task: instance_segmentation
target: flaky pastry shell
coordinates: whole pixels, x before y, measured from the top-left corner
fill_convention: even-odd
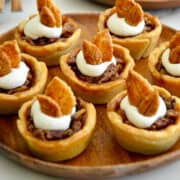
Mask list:
[[[156,66],[159,61],[160,61],[162,53],[169,47],[169,42],[166,42],[161,45],[152,52],[148,59],[148,66],[152,76],[155,83],[156,84],[165,88],[172,93],[172,94],[177,96],[180,97],[180,77],[170,76],[172,75],[166,74],[162,74],[157,70]]]
[[[66,41],[57,41],[53,43],[45,45],[32,45],[25,40],[21,38],[24,31],[24,27],[28,20],[26,21],[22,21],[17,28],[15,32],[15,37],[18,43],[21,50],[31,55],[36,57],[37,59],[46,63],[46,65],[50,66],[57,65],[59,62],[59,57],[71,51],[77,44],[81,34],[81,30],[80,28],[76,29],[74,33],[68,38],[67,37]],[[69,22],[73,24],[75,24],[75,22],[70,18],[66,18],[66,21]]]
[[[150,53],[155,47],[156,46],[160,36],[162,29],[161,23],[160,23],[159,19],[153,16],[148,13],[145,13],[144,16],[150,20],[155,26],[155,28],[149,32],[144,32],[136,36],[124,38],[117,37],[119,36],[112,35],[112,39],[114,44],[118,44],[123,46],[129,49],[132,56],[137,60],[148,56]],[[108,9],[101,13],[99,17],[98,24],[98,31],[101,31],[106,28],[105,25],[108,18],[111,15],[115,12],[116,12],[116,7],[110,9]]]
[[[90,83],[80,80],[68,64],[68,59],[70,55],[71,54],[67,54],[61,57],[60,62],[60,66],[63,76],[63,77],[69,85],[70,85],[77,95],[90,102],[97,104],[104,104],[108,102],[119,92],[125,89],[126,87],[126,80],[128,76],[130,70],[132,70],[134,66],[134,62],[127,49],[123,47],[115,45],[113,45],[114,51],[114,56],[123,59],[126,63],[125,67],[120,76],[119,79],[112,81],[100,84]]]
[[[114,110],[116,102],[119,98],[120,101],[127,93],[127,91],[124,91],[120,93],[109,102],[107,106],[107,113],[111,127],[112,127],[112,132],[120,145],[124,148],[130,151],[143,154],[148,155],[158,154],[166,151],[172,147],[177,141],[179,139],[180,133],[180,112],[175,124],[170,125],[164,129],[160,130],[152,131],[144,129],[141,129],[134,126],[129,125],[123,122],[122,117]],[[166,97],[170,97],[171,96],[169,92],[163,88],[158,87],[154,86],[158,91],[160,95],[162,95]],[[180,111],[180,99],[174,96],[172,97],[175,98],[176,102],[176,109],[179,113]]]
[[[48,72],[46,65],[42,62],[38,62],[35,58],[29,55],[22,53],[21,56],[24,61],[30,68],[33,73],[33,86],[26,90],[21,92],[17,92],[13,94],[10,94],[0,93],[0,114],[10,114],[17,113],[22,104],[27,101],[31,99],[36,95],[43,92],[41,91],[43,91],[46,84]]]
[[[30,131],[27,130],[27,122],[26,118],[28,109],[31,107],[33,101],[29,101],[24,104],[23,105],[19,111],[19,118],[17,121],[17,127],[21,135],[22,135],[26,142],[30,150],[33,154],[41,159],[49,161],[61,161],[71,159],[78,155],[83,151],[84,151],[88,144],[90,140],[94,130],[96,123],[96,111],[94,107],[91,103],[84,102],[83,107],[85,108],[86,112],[86,119],[83,128],[71,136],[65,139],[60,140],[48,141],[44,141],[37,138],[32,135]]]

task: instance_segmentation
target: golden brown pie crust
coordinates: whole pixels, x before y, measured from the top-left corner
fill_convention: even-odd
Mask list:
[[[161,153],[168,150],[169,149],[176,143],[179,138],[180,134],[180,113],[177,119],[175,124],[170,125],[166,128],[161,130],[153,131],[138,128],[125,123],[123,123],[122,117],[114,110],[115,106],[115,102],[119,99],[122,100],[122,99],[127,93],[127,91],[124,91],[120,93],[109,102],[107,106],[107,113],[112,129],[114,135],[117,140],[121,146],[130,151],[148,155]],[[164,96],[165,97],[169,97],[171,96],[169,92],[163,88],[157,87],[158,86],[153,86],[157,91],[158,89],[159,94]],[[180,99],[174,96],[172,96],[176,101],[176,109],[179,113],[180,111]]]
[[[125,38],[121,38],[117,36],[113,35],[112,34],[113,43],[121,45],[129,49],[132,56],[137,60],[148,56],[150,53],[155,47],[156,46],[160,36],[162,29],[161,23],[160,23],[159,19],[153,16],[148,13],[144,13],[144,16],[152,22],[155,27],[154,29],[149,32],[144,32],[136,36]],[[98,31],[101,31],[106,28],[105,25],[108,18],[111,15],[115,12],[116,12],[116,7],[115,7],[106,10],[100,14],[98,22]]]
[[[161,58],[162,53],[169,47],[169,42],[166,42],[161,45],[152,52],[148,59],[148,63],[149,69],[153,78],[153,79],[155,83],[156,84],[165,88],[172,93],[172,94],[177,96],[180,97],[180,77],[175,77],[168,74],[162,74],[157,70],[156,66],[159,61]]]
[[[67,53],[73,49],[76,45],[77,44],[81,34],[81,30],[80,28],[76,29],[74,33],[65,41],[57,41],[53,43],[45,45],[40,46],[38,45],[32,45],[25,40],[22,39],[22,35],[24,31],[24,27],[28,20],[26,21],[22,21],[17,28],[15,34],[15,38],[16,38],[21,49],[23,51],[31,55],[36,57],[37,59],[46,63],[46,65],[50,66],[57,65],[59,62],[59,57]],[[66,22],[69,22],[75,25],[77,24],[70,18],[66,17]]]
[[[129,51],[125,48],[120,46],[114,45],[113,44],[114,52],[114,56],[123,59],[126,63],[125,67],[119,78],[119,79],[113,81],[100,84],[97,84],[85,82],[79,79],[68,64],[68,59],[70,54],[67,54],[61,57],[60,62],[60,66],[63,76],[63,77],[72,88],[75,92],[77,95],[90,102],[97,104],[104,104],[110,101],[110,99],[116,95],[119,92],[125,89],[126,87],[126,80],[128,76],[129,70],[132,70],[134,66],[134,62],[132,58],[129,54]]]
[[[44,141],[37,138],[32,135],[30,131],[27,130],[26,117],[27,111],[30,107],[33,101],[28,101],[23,105],[19,111],[19,118],[17,122],[17,126],[20,133],[22,135],[26,142],[29,148],[34,155],[42,159],[50,161],[61,161],[65,160],[70,159],[80,154],[87,146],[91,138],[96,122],[96,111],[94,107],[91,103],[84,102],[84,106],[86,111],[86,118],[85,123],[82,129],[71,136],[65,139],[60,140],[48,141]]]
[[[33,83],[32,87],[22,92],[18,92],[13,94],[10,94],[0,93],[0,114],[10,114],[17,113],[19,108],[20,108],[23,103],[31,99],[35,96],[43,91],[46,84],[47,78],[48,73],[46,65],[42,62],[38,62],[35,58],[29,55],[22,53],[21,56],[25,63],[30,67],[33,74],[34,79],[33,80],[34,83]]]

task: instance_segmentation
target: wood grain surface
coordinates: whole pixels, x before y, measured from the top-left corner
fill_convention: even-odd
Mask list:
[[[137,2],[138,2],[144,7],[142,8],[151,9],[158,9],[167,8],[176,7],[180,7],[180,0],[137,0]],[[115,0],[93,0],[93,1],[103,4],[112,6],[113,5],[114,5]]]
[[[180,157],[180,141],[170,150],[166,153],[155,156],[146,156],[128,152],[119,146],[113,137],[108,122],[106,114],[106,105],[96,105],[97,115],[97,123],[95,131],[91,141],[88,147],[82,154],[75,158],[61,163],[52,163],[43,161],[32,156],[23,140],[17,130],[16,123],[17,115],[9,116],[0,116],[0,151],[5,154],[9,158],[18,162],[25,166],[40,172],[50,175],[59,176],[76,179],[91,179],[96,178],[100,179],[103,178],[118,177],[133,173],[135,173],[156,167],[162,164],[167,163]],[[80,14],[68,14],[76,20],[83,31],[81,40],[85,38],[90,39],[96,32],[96,25],[98,17],[98,14],[88,13]],[[135,69],[151,81],[151,77],[147,68],[147,59],[142,59],[136,63]],[[169,39],[176,32],[173,30],[163,25],[163,31],[160,39],[160,43]],[[54,75],[62,76],[58,66],[56,67],[49,68],[49,81]],[[6,40],[13,39],[14,29],[13,29],[0,37],[0,43]]]

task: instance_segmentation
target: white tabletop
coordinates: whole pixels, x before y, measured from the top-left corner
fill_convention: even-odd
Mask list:
[[[23,167],[18,164],[13,162],[0,154],[0,179],[5,180],[44,180],[54,180],[61,179],[63,178],[58,178],[46,176],[35,172]],[[168,180],[180,180],[180,161],[177,160],[173,162],[149,171],[130,176],[128,176],[121,178],[116,178],[116,180],[120,179],[123,180],[145,180],[143,179],[150,180],[161,180],[159,179]],[[0,34],[17,25],[19,21],[23,19],[28,17],[32,13],[36,12],[36,0],[23,0],[23,12],[11,13],[10,10],[10,5],[6,4],[4,11],[0,15]],[[100,11],[106,8],[100,5],[98,5],[86,0],[55,0],[63,12],[67,12],[92,11]],[[180,8],[173,9],[169,9],[154,11],[149,11],[153,14],[159,16],[161,22],[173,28],[180,30]]]

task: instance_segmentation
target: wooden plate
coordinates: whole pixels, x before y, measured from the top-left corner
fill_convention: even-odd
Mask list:
[[[159,9],[166,8],[175,7],[179,7],[180,5],[180,1],[178,0],[137,0],[137,2],[138,2],[144,7],[142,8],[151,9]],[[102,4],[109,5],[114,5],[115,0],[92,0],[94,1]]]
[[[22,164],[27,167],[43,173],[56,176],[60,176],[70,178],[82,179],[105,178],[123,176],[131,173],[135,173],[149,169],[161,165],[159,164],[167,163],[180,157],[180,141],[169,151],[163,154],[156,156],[146,156],[140,155],[133,153],[128,152],[119,146],[116,141],[111,134],[111,130],[108,126],[106,114],[106,109],[105,105],[96,105],[97,113],[97,122],[96,129],[93,136],[91,141],[88,147],[82,154],[75,158],[71,160],[61,163],[52,163],[43,161],[36,158],[31,155],[26,146],[26,145],[17,130],[16,125],[17,115],[9,116],[0,116],[0,150],[10,158]],[[83,31],[81,40],[84,38],[90,39],[96,32],[96,25],[98,17],[98,14],[93,14],[84,13],[80,14],[68,14],[78,22]],[[147,63],[146,58],[137,62],[136,69],[139,72],[149,79],[151,81],[150,75],[147,69]],[[160,42],[167,40],[175,33],[175,30],[169,28],[163,25],[163,31],[160,40]],[[13,29],[0,37],[0,43],[13,38],[14,29]],[[49,68],[49,80],[55,75],[61,75],[59,67]]]

